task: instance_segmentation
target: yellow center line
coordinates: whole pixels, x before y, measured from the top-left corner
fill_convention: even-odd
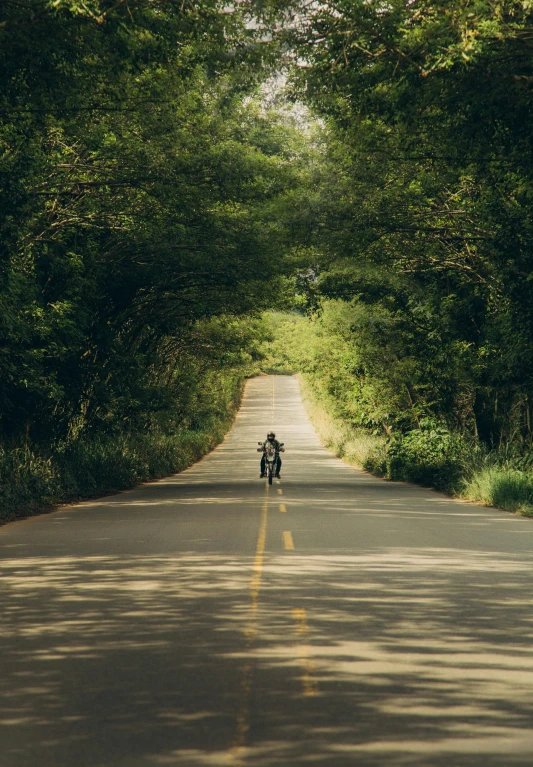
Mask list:
[[[292,533],[289,531],[283,531],[282,535],[283,537],[283,543],[285,551],[294,551],[295,549]]]
[[[263,565],[264,552],[266,540],[268,507],[268,485],[266,485],[266,496],[262,509],[260,525],[259,529],[253,568],[253,574],[250,585],[250,594],[252,598],[252,617],[255,622],[255,614],[257,610],[258,600],[261,584]]]
[[[279,511],[283,513],[286,513],[287,511],[286,506],[284,504],[280,504],[279,507]]]
[[[278,494],[280,495],[284,494],[283,493],[282,489],[278,488],[277,491]]]
[[[257,619],[258,603],[261,586],[264,554],[266,540],[268,513],[268,485],[266,485],[265,498],[262,508],[251,579],[249,589],[251,600],[250,618],[244,630],[244,634],[246,638],[245,653],[249,654],[258,632]],[[237,767],[242,767],[244,754],[246,737],[249,729],[249,703],[253,680],[253,665],[250,660],[244,665],[240,686],[240,703],[236,719],[236,730],[232,745],[228,753],[228,763]]]
[[[302,683],[303,691],[305,696],[313,696],[317,694],[316,670],[315,663],[309,655],[309,644],[299,643],[297,646],[297,654],[303,669]],[[306,641],[309,632],[307,620],[307,613],[305,608],[292,608],[292,615],[296,625],[294,631],[298,640]]]

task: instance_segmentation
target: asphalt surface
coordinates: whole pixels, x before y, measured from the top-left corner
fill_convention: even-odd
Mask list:
[[[344,464],[321,446],[302,407],[296,377],[270,376],[251,380],[234,428],[219,449],[185,472],[117,495],[9,525],[0,530],[0,767],[187,767],[229,765],[248,767],[510,767],[533,764],[533,598],[532,594],[533,522],[502,512],[452,500],[426,489],[379,480]],[[269,488],[259,476],[258,442],[272,426],[286,446],[281,480]]]

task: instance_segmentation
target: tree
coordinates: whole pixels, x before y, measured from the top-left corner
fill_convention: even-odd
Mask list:
[[[356,301],[368,307],[366,329],[353,325],[354,344],[386,363],[392,350],[409,372],[413,407],[445,417],[451,425],[470,429],[492,444],[512,438],[531,440],[530,405],[533,383],[533,329],[531,281],[531,116],[531,10],[527,4],[415,3],[335,2],[317,5],[287,3],[269,10],[283,20],[285,43],[294,48],[293,90],[296,97],[307,101],[325,122],[329,146],[330,178],[314,230],[316,243],[322,255],[313,268],[311,286],[325,297]],[[374,355],[366,342],[372,335]]]
[[[198,332],[217,317],[236,317],[258,312],[272,301],[288,268],[281,253],[287,237],[277,215],[285,197],[301,182],[294,158],[296,133],[278,119],[262,114],[254,97],[260,63],[266,65],[270,51],[245,24],[242,13],[218,3],[128,2],[52,3],[36,0],[24,4],[5,2],[0,20],[1,146],[0,206],[5,214],[1,230],[0,421],[5,436],[15,444],[22,439],[48,445],[51,441],[80,439],[87,433],[118,430],[152,410],[151,402],[169,403],[158,388],[167,385],[171,371],[199,385],[198,371],[217,364],[198,341]],[[183,402],[190,396],[190,386],[183,386]],[[220,358],[227,347],[220,337]]]

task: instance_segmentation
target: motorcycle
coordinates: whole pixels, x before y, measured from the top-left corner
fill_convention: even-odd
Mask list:
[[[257,443],[261,446],[258,450],[258,452],[263,452],[265,456],[265,471],[268,480],[268,484],[271,485],[273,478],[276,473],[278,464],[278,453],[274,445],[268,441],[264,444],[260,442]],[[280,448],[283,447],[284,443],[280,443]]]

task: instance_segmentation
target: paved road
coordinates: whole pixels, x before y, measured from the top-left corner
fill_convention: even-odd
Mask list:
[[[277,376],[251,380],[235,427],[222,446],[200,463],[179,475],[124,493],[4,527],[0,531],[1,604],[0,703],[0,763],[2,767],[304,767],[512,767],[533,764],[533,620],[531,582],[533,523],[508,514],[454,501],[427,490],[379,480],[343,464],[321,447],[303,410],[295,378]],[[270,488],[259,478],[255,443],[272,426],[287,447],[281,481]]]

